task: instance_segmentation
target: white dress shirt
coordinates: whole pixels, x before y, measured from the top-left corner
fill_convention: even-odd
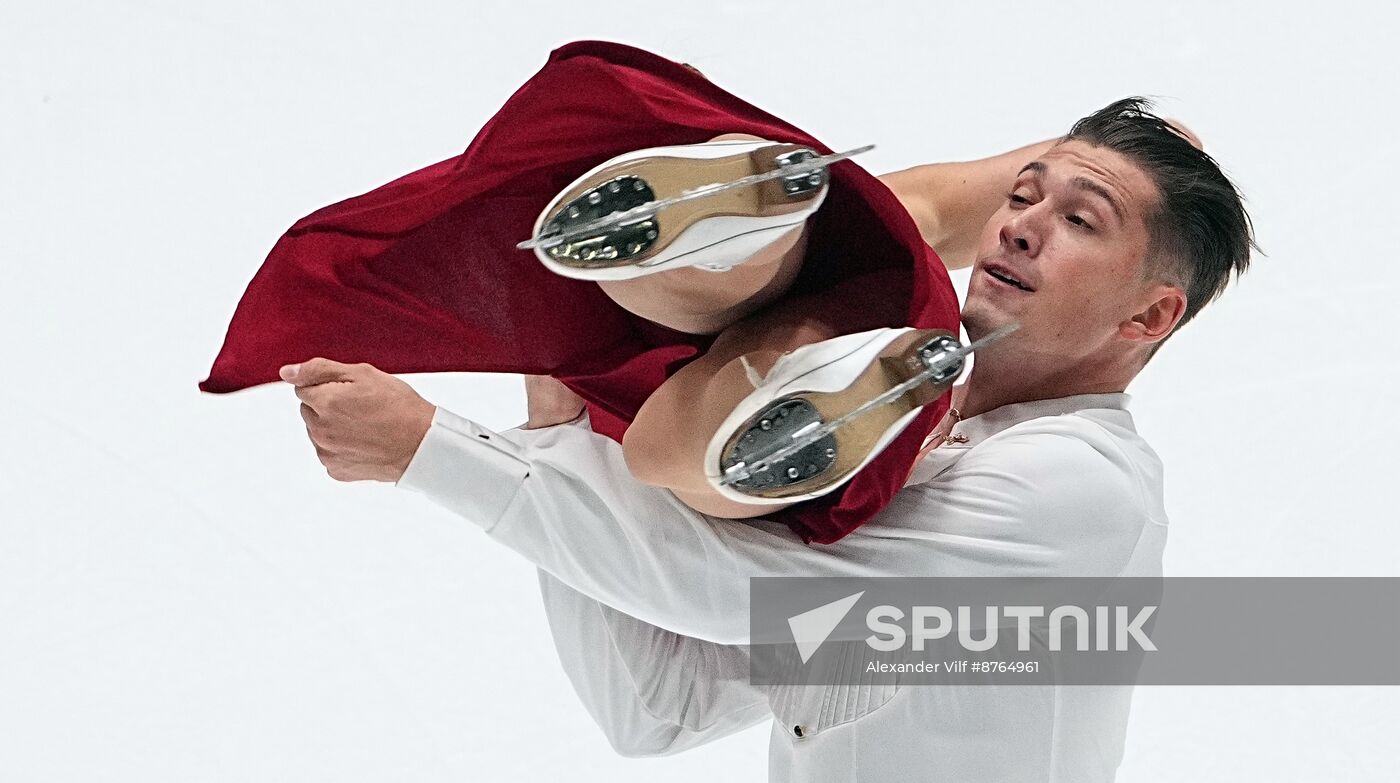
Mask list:
[[[641,484],[629,474],[618,443],[591,431],[585,418],[567,425],[496,433],[441,408],[399,483],[473,522],[539,567],[542,593],[561,662],[587,708],[618,752],[630,755],[671,754],[773,718],[769,769],[771,781],[925,780],[952,781],[1111,781],[1122,754],[1131,688],[1101,686],[939,686],[847,685],[758,688],[748,682],[749,578],[755,576],[1159,576],[1166,530],[1160,460],[1135,431],[1126,393],[1084,395],[1009,405],[959,422],[953,432],[962,437],[930,451],[886,510],[851,534],[831,545],[807,545],[779,522],[709,518],[684,506],[669,491]]]

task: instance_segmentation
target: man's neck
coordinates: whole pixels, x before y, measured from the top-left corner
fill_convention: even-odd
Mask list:
[[[1075,395],[1123,392],[1134,374],[1126,368],[1078,365],[1071,367],[1047,367],[1012,357],[995,357],[979,353],[972,372],[961,391],[961,397],[955,396],[954,405],[962,418],[970,418],[1006,405],[1039,400],[1056,399]]]

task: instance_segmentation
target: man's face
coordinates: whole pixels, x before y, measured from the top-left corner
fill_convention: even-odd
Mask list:
[[[1149,239],[1146,219],[1158,201],[1156,185],[1141,168],[1117,152],[1078,141],[1061,142],[1022,170],[1014,181],[1007,200],[983,227],[962,318],[973,340],[1008,321],[1020,322],[1022,329],[1006,343],[1016,342],[1018,352],[1072,361],[1131,349],[1124,324],[1151,304],[1161,289],[1142,277]]]

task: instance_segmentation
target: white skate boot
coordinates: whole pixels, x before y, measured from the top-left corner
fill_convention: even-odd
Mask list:
[[[727,498],[750,504],[784,504],[819,497],[835,490],[877,456],[914,419],[922,407],[936,400],[961,374],[967,354],[1015,330],[1011,324],[966,347],[953,334],[936,329],[886,328],[842,336],[800,347],[783,356],[721,425],[706,450],[705,467],[709,484]]]
[[[822,203],[829,188],[827,165],[864,150],[823,157],[799,145],[744,140],[644,149],[622,155],[599,165],[569,186],[546,207],[534,225],[534,238],[519,246],[533,250],[544,266],[565,277],[593,280],[622,280],[688,265],[723,272],[799,228]]]

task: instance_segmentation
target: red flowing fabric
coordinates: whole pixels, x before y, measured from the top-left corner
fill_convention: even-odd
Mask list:
[[[558,192],[592,167],[621,153],[648,147],[702,142],[722,133],[739,132],[831,151],[803,131],[735,97],[680,63],[626,45],[585,40],[557,48],[542,69],[514,93],[462,153],[298,220],[279,240],[243,294],[208,378],[198,385],[205,392],[226,393],[278,380],[279,366],[318,356],[349,363],[366,362],[390,373],[469,371],[552,375],[587,400],[593,429],[618,441],[643,402],[666,378],[704,351],[714,338],[678,333],[631,314],[611,301],[596,284],[557,276],[515,244],[530,236],[535,217]],[[851,160],[833,165],[829,196],[811,220],[809,250],[789,296],[801,297],[848,333],[890,325],[958,329],[958,301],[943,266],[892,192]],[[948,407],[946,393],[841,490],[773,514],[810,543],[834,542],[877,514],[899,490],[924,439]]]

